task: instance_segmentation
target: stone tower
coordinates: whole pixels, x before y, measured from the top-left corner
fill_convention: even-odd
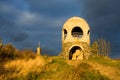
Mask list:
[[[81,18],[77,17],[73,17],[69,19],[64,23],[62,30],[62,54],[66,59],[73,60],[79,60],[88,59],[88,57],[90,53],[89,44],[90,46],[90,30],[89,26],[85,20]]]

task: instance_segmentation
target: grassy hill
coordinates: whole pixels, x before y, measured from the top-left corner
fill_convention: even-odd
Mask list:
[[[108,58],[104,57],[96,56],[92,57],[88,60],[84,61],[79,61],[65,60],[63,57],[59,56],[52,56],[54,57],[46,56],[37,56],[37,54],[34,58],[30,58],[26,59],[27,58],[21,59],[7,60],[5,62],[3,61],[0,68],[1,68],[0,75],[0,80],[119,80],[120,78],[120,61],[118,60],[112,60]]]
[[[86,60],[76,61],[63,59],[65,58],[61,56],[43,56],[37,55],[30,50],[18,50],[13,46],[10,44],[9,44],[2,46],[0,49],[0,80],[120,80],[120,60],[114,60],[107,57],[99,56],[92,56],[88,59],[90,60]]]

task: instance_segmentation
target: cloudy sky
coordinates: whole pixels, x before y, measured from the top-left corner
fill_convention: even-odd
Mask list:
[[[61,30],[64,23],[67,19],[74,16],[78,16],[83,18],[87,21],[90,26],[91,30],[91,41],[93,41],[101,36],[111,43],[112,49],[112,57],[120,57],[120,26],[119,28],[120,22],[120,9],[119,11],[120,5],[120,0],[0,0],[0,38],[2,38],[4,44],[9,42],[14,44],[17,48],[21,49],[22,48],[35,48],[38,44],[39,41],[40,43],[44,53],[57,54],[61,51]]]

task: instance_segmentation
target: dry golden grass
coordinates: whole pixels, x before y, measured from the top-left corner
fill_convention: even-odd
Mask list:
[[[27,59],[29,60],[22,59],[14,60],[5,64],[4,66],[6,70],[14,69],[12,70],[14,70],[12,74],[13,76],[11,77],[24,76],[31,72],[41,72],[44,68],[46,62],[45,61],[43,58],[44,57],[38,56],[34,59]]]
[[[89,63],[83,62],[79,62],[81,63],[76,62],[74,62],[79,64],[75,66],[72,65],[74,65],[73,60],[70,65],[68,64],[67,64],[66,60],[61,57],[57,57],[41,56],[36,56],[35,58],[23,59],[19,59],[10,61],[5,63],[4,65],[5,71],[3,75],[0,75],[0,80],[84,80],[82,79],[87,80],[110,80],[108,79],[104,76],[103,77],[100,73],[93,69],[93,67],[88,64]]]

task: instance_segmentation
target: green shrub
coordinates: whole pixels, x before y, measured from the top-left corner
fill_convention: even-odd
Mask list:
[[[0,58],[7,59],[5,58],[14,59],[15,56],[17,56],[16,53],[16,48],[11,44],[7,44],[3,46],[2,46],[0,50]]]
[[[37,56],[35,54],[32,50],[26,49],[22,50],[20,50],[16,53],[19,55],[18,58],[25,59],[33,58],[33,59]]]
[[[11,60],[19,58],[24,59],[24,58],[28,59],[31,58],[35,58],[36,55],[35,54],[32,50],[27,49],[21,50],[16,49],[12,44],[5,44],[7,45],[2,45],[0,48],[0,58],[3,59],[11,59]]]
[[[110,42],[109,42],[102,38],[100,38],[95,41],[93,43],[91,47],[91,52],[96,55],[98,55],[110,57],[111,51],[111,49]]]

